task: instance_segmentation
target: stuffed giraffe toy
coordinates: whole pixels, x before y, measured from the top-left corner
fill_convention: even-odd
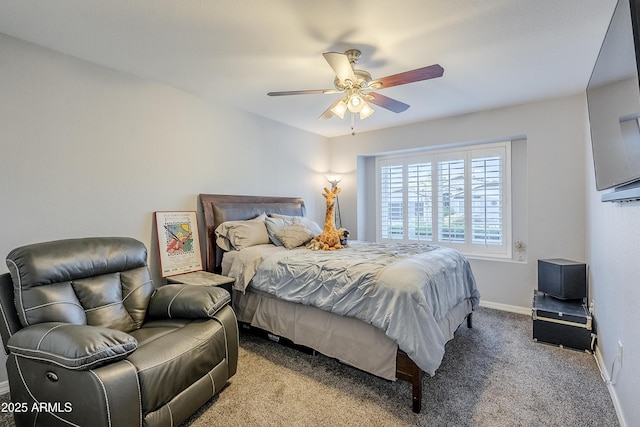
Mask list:
[[[323,232],[314,238],[307,247],[313,250],[331,250],[342,249],[343,247],[340,241],[341,238],[344,234],[344,229],[337,230],[335,227],[335,219],[334,215],[335,209],[335,198],[341,190],[337,186],[329,190],[328,188],[324,188],[323,196],[326,198],[326,207],[327,207]]]

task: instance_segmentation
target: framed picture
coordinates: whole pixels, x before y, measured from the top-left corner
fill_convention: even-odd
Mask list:
[[[197,219],[195,211],[157,211],[155,216],[158,242],[159,246],[160,262],[162,277],[170,276],[202,270],[202,263],[199,237]]]

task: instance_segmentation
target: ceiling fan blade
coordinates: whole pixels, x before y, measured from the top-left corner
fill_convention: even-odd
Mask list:
[[[335,89],[325,89],[323,90],[307,90],[291,91],[269,92],[266,94],[269,96],[277,96],[294,95],[317,94],[329,94],[342,93]]]
[[[322,54],[331,67],[340,81],[345,82],[346,80],[350,80],[355,83],[357,81],[350,62],[346,55],[342,53],[332,52],[327,52]]]
[[[377,79],[371,82],[368,86],[377,89],[382,89],[386,88],[410,83],[434,78],[441,77],[445,70],[438,64],[432,65],[409,71]]]
[[[372,92],[368,92],[365,97],[367,101],[396,113],[402,112],[406,110],[410,107],[409,105],[388,97]]]

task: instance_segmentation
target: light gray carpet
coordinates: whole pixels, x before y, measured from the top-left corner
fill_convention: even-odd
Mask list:
[[[352,426],[554,426],[617,426],[618,422],[610,396],[600,376],[593,355],[533,342],[531,317],[481,308],[474,315],[474,328],[460,327],[454,339],[448,343],[444,361],[434,377],[425,376],[421,415],[412,413],[410,386],[404,381],[390,382],[344,365],[323,356],[311,356],[257,337],[243,336],[238,371],[225,390],[185,424],[194,427],[222,425],[229,426],[345,425]]]
[[[618,422],[609,394],[602,380],[592,355],[532,342],[531,317],[481,308],[474,315],[474,328],[459,327],[455,339],[448,343],[444,361],[434,377],[425,376],[422,414],[414,414],[411,410],[410,384],[402,381],[390,382],[352,368],[321,355],[312,356],[280,345],[265,339],[246,335],[242,335],[238,372],[223,391],[186,422],[183,427],[224,426],[310,426],[321,425],[344,426],[577,426],[617,426]],[[0,414],[0,426],[12,426],[9,414]]]

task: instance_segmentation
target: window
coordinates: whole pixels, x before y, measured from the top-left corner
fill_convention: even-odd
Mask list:
[[[509,198],[510,178],[510,143],[504,142],[461,148],[377,157],[376,163],[378,227],[377,240],[399,242],[429,242],[440,245],[454,247],[469,255],[510,257],[510,202]]]

